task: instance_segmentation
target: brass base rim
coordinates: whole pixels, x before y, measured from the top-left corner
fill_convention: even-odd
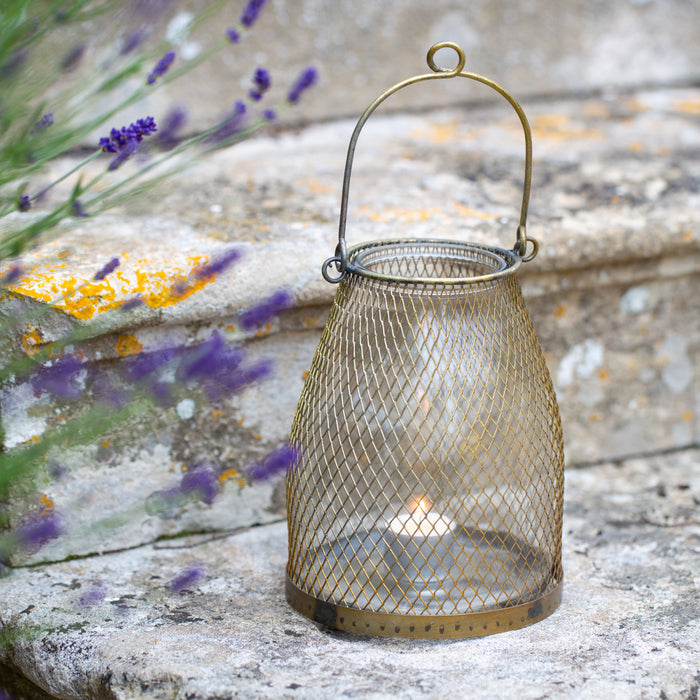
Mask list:
[[[329,628],[341,631],[376,636],[433,639],[479,637],[523,628],[545,619],[557,609],[562,599],[563,579],[559,581],[553,589],[537,599],[518,605],[480,612],[450,615],[409,615],[382,613],[351,608],[320,600],[302,591],[287,576],[285,588],[287,602],[301,614]]]

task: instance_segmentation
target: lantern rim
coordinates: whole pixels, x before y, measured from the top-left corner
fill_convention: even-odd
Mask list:
[[[378,240],[362,243],[352,247],[348,252],[347,271],[352,274],[380,281],[402,284],[439,285],[448,285],[455,286],[476,284],[493,281],[515,274],[522,263],[522,259],[515,251],[479,243],[440,239],[396,238],[398,239]],[[382,248],[396,248],[397,246],[412,247],[424,254],[426,247],[453,251],[463,253],[477,253],[483,258],[477,262],[487,267],[489,262],[493,262],[493,272],[467,276],[435,277],[427,276],[410,276],[387,274],[370,269],[363,264],[363,258],[369,253]],[[467,261],[468,257],[463,257],[458,260]]]

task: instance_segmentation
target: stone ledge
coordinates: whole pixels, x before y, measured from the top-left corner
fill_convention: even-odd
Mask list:
[[[44,497],[76,517],[90,537],[79,542],[66,537],[42,549],[34,561],[132,546],[187,530],[225,529],[279,519],[283,509],[280,483],[252,487],[228,482],[213,509],[192,509],[176,519],[141,518],[105,539],[90,531],[92,521],[172,484],[176,472],[199,459],[220,458],[234,470],[286,439],[298,396],[334,292],[319,274],[320,263],[334,250],[345,149],[355,122],[340,121],[248,141],[195,167],[123,212],[89,222],[29,254],[30,274],[0,305],[4,318],[44,305],[53,292],[89,283],[69,304],[51,310],[32,328],[23,327],[5,341],[22,354],[28,335],[45,343],[92,318],[99,321],[82,351],[106,365],[118,367],[122,347],[150,350],[166,343],[199,341],[216,329],[277,361],[276,378],[236,397],[220,414],[198,404],[190,418],[165,410],[159,429],[117,435],[107,454],[96,445],[64,456],[71,467],[66,482],[40,481],[33,507]],[[699,382],[700,316],[697,288],[700,265],[699,127],[700,90],[652,90],[618,97],[524,103],[533,128],[536,155],[529,233],[541,241],[541,254],[522,271],[523,292],[546,353],[562,411],[568,465],[690,446],[700,440]],[[426,236],[512,245],[520,201],[523,145],[518,120],[506,105],[376,117],[368,123],[359,143],[351,191],[349,242],[401,236]],[[38,402],[20,386],[3,388],[3,420],[12,446],[31,438],[58,413],[56,405]],[[236,312],[280,286],[287,286],[295,295],[295,308],[268,328],[247,336],[237,327]],[[174,304],[170,285],[188,277],[191,268],[235,245],[246,257],[236,268]],[[116,254],[123,264],[102,286],[90,283],[95,270]],[[140,289],[148,302],[132,315],[122,314],[115,306]]]
[[[467,693],[474,698],[598,698],[643,699],[696,697],[700,681],[696,642],[700,633],[700,605],[697,594],[700,565],[700,450],[694,449],[653,457],[603,464],[566,473],[564,529],[564,599],[559,609],[545,620],[525,629],[471,640],[427,641],[383,639],[329,632],[293,611],[284,601],[285,524],[277,523],[236,533],[184,537],[113,554],[15,571],[0,591],[0,616],[6,633],[26,627],[39,630],[34,638],[18,639],[10,646],[0,647],[0,659],[54,696],[65,700],[104,697],[125,700],[132,698],[215,699],[239,697],[320,698],[345,696],[363,698],[461,698]],[[168,591],[168,582],[194,562],[206,568],[208,576],[191,591],[177,596]],[[78,601],[97,584],[102,586],[105,597],[86,609]]]

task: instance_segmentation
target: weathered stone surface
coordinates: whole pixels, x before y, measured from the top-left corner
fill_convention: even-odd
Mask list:
[[[279,363],[275,378],[240,395],[219,414],[204,404],[163,413],[158,429],[117,435],[108,453],[96,445],[72,456],[67,482],[43,481],[38,492],[76,517],[90,537],[59,540],[36,555],[37,560],[130,546],[184,530],[234,527],[279,518],[282,506],[279,484],[240,487],[235,479],[225,482],[222,500],[214,509],[187,511],[174,520],[138,517],[107,539],[90,529],[93,521],[170,484],[180,470],[198,459],[216,457],[235,470],[286,438],[296,402],[335,289],[319,275],[320,264],[334,249],[345,150],[354,122],[340,121],[246,142],[201,164],[120,215],[96,219],[35,251],[28,259],[33,269],[12,296],[1,301],[0,314],[15,315],[56,294],[88,281],[89,287],[10,339],[16,351],[23,352],[30,336],[46,342],[92,318],[99,324],[82,348],[89,357],[118,366],[125,348],[149,350],[168,342],[195,342],[216,329]],[[700,439],[700,316],[696,291],[700,267],[699,128],[700,92],[690,89],[651,91],[603,99],[531,102],[525,106],[533,127],[535,148],[534,181],[529,233],[541,242],[540,256],[523,268],[522,287],[553,374],[562,412],[569,465],[693,445]],[[359,142],[351,192],[349,242],[404,236],[455,238],[512,246],[519,210],[523,145],[518,120],[504,106],[378,117],[369,122]],[[40,434],[57,409],[21,387],[3,390],[3,418],[10,446]],[[261,333],[244,334],[237,324],[237,312],[281,285],[293,290],[296,306]],[[244,262],[175,304],[171,284],[188,279],[189,270],[234,245],[244,252]],[[119,255],[123,265],[100,285],[90,282],[93,273],[113,255]],[[119,312],[115,306],[139,291],[148,301],[131,316]]]
[[[696,449],[643,459],[630,459],[567,472],[564,526],[564,598],[559,610],[544,621],[521,630],[471,640],[421,641],[370,638],[329,632],[293,611],[284,601],[285,525],[280,523],[220,535],[183,537],[122,552],[15,571],[0,587],[0,614],[6,638],[16,632],[13,643],[0,647],[0,659],[59,699],[198,698],[266,697],[451,698],[561,698],[684,699],[697,696],[700,680],[697,640],[700,634],[700,452]],[[194,562],[207,571],[206,577],[193,583],[188,593],[172,594],[168,584]],[[87,606],[90,591],[100,591]]]
[[[360,0],[327,3],[316,0],[289,0],[268,3],[255,26],[235,45],[227,46],[219,55],[191,74],[149,97],[125,116],[126,124],[141,110],[161,117],[172,102],[186,105],[194,127],[205,128],[224,116],[237,98],[246,96],[254,68],[261,63],[272,70],[271,103],[283,99],[299,72],[310,63],[319,67],[321,87],[306,99],[303,114],[314,119],[354,115],[389,86],[409,76],[427,72],[425,53],[436,41],[449,40],[460,42],[467,55],[467,69],[487,75],[521,95],[575,93],[612,87],[689,82],[699,78],[700,52],[695,31],[700,22],[700,8],[694,2],[634,0],[616,2],[572,0],[562,3],[520,3],[509,1],[474,0],[468,3],[440,0],[429,3],[415,0],[368,3]],[[91,66],[104,64],[128,35],[138,27],[147,30],[154,45],[165,35],[178,51],[178,65],[197,56],[223,39],[225,28],[236,24],[245,2],[226,2],[221,12],[189,36],[183,30],[191,13],[210,4],[205,0],[179,0],[154,13],[153,6],[163,8],[163,4],[147,2],[119,6],[114,17],[93,22],[84,63]],[[480,101],[490,95],[482,88],[444,83],[429,88],[403,91],[388,104],[392,110]],[[454,65],[449,54],[438,58],[447,65]],[[84,35],[74,37],[75,44],[87,41]],[[282,118],[300,119],[292,113]]]

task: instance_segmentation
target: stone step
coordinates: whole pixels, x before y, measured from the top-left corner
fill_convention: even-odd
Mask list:
[[[25,676],[51,696],[65,700],[96,698],[196,698],[200,700],[235,697],[324,699],[329,697],[384,698],[520,698],[696,698],[699,686],[697,644],[700,633],[700,603],[697,592],[700,559],[700,451],[693,449],[642,459],[629,459],[566,472],[563,556],[565,575],[563,600],[558,610],[542,621],[520,630],[465,640],[418,640],[369,637],[328,631],[293,610],[284,600],[284,570],[287,553],[285,524],[280,522],[236,532],[182,537],[121,552],[19,570],[0,589],[3,638],[13,643],[0,645],[0,662]],[[0,675],[0,690],[14,691],[20,683],[10,686]],[[25,691],[28,698],[44,697]]]
[[[79,291],[6,339],[3,357],[27,352],[91,321],[96,321],[80,349],[105,368],[117,369],[129,353],[146,352],[174,342],[193,343],[216,330],[246,346],[252,355],[274,358],[276,375],[219,406],[188,402],[162,411],[153,421],[135,421],[96,444],[56,455],[65,470],[62,480],[39,476],[36,493],[13,504],[18,512],[49,502],[65,513],[74,532],[21,561],[44,561],[135,546],[184,531],[224,530],[278,519],[284,510],[281,480],[249,485],[242,468],[286,439],[299,394],[335,290],[320,275],[320,263],[334,251],[344,157],[354,121],[341,120],[250,140],[194,166],[173,181],[112,215],[90,219],[26,256],[30,271],[0,303],[2,318],[18,318],[65,291]],[[520,281],[555,383],[562,414],[569,467],[690,446],[700,439],[700,302],[697,295],[700,266],[700,89],[647,90],[602,98],[526,101],[523,105],[533,127],[535,163],[528,233],[541,242],[539,257],[524,266]],[[432,237],[513,246],[522,188],[523,138],[517,118],[505,105],[380,116],[370,120],[359,142],[352,182],[348,234],[350,243],[398,237]],[[195,505],[167,518],[139,513],[105,533],[93,526],[101,518],[137,509],[147,495],[171,487],[186,468],[203,459],[216,459],[222,467],[221,494],[212,506]],[[34,439],[60,418],[62,408],[20,383],[2,388],[1,408],[7,448]],[[236,314],[281,286],[291,290],[296,304],[275,322],[250,334],[242,331]],[[173,284],[192,279],[191,270],[233,246],[241,250],[244,260],[217,280],[173,295]],[[122,265],[101,283],[92,282],[93,273],[114,255]],[[129,315],[117,307],[138,292],[147,302]]]

